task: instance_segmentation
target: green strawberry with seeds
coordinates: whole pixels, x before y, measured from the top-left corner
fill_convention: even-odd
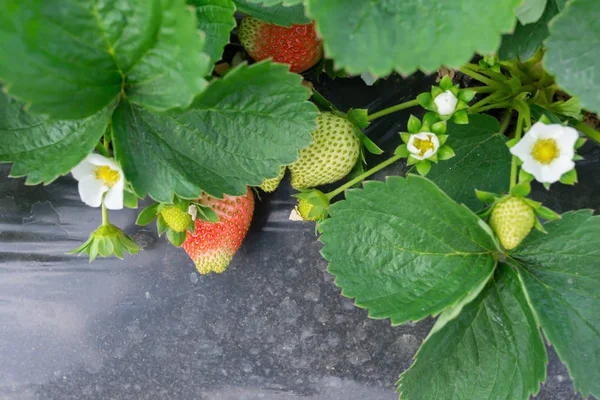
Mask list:
[[[534,226],[536,218],[533,208],[521,197],[511,196],[495,204],[491,212],[489,220],[489,224],[492,229],[506,250],[511,250],[517,247],[530,232]]]
[[[318,127],[312,134],[314,142],[307,148],[300,150],[298,160],[289,166],[292,186],[297,189],[310,188],[338,181],[349,174],[359,158],[360,150],[360,143],[354,132],[354,126],[350,121],[331,112],[323,112],[316,119]]]
[[[286,168],[285,166],[282,166],[279,175],[273,178],[267,179],[265,179],[259,187],[266,193],[270,193],[275,191],[279,185],[285,174]]]
[[[192,217],[188,212],[177,205],[168,205],[164,206],[160,212],[166,223],[173,231],[178,232],[184,232],[188,227],[192,221]]]

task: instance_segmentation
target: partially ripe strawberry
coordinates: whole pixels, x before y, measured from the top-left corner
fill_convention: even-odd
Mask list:
[[[166,223],[173,231],[178,232],[184,232],[188,227],[192,221],[192,217],[188,212],[183,210],[176,205],[168,205],[164,207],[160,212]]]
[[[323,112],[317,118],[317,130],[312,133],[313,143],[307,148],[300,150],[298,160],[289,166],[292,186],[297,189],[310,188],[338,181],[348,175],[358,160],[360,149],[360,143],[354,133],[354,125],[345,118],[336,115],[330,112]]]
[[[516,248],[531,231],[535,222],[535,216],[533,208],[526,203],[523,199],[519,197],[511,196],[495,205],[491,213],[489,220],[489,224],[505,249],[510,250]]]
[[[285,166],[282,166],[279,175],[273,178],[267,179],[266,178],[260,186],[259,186],[264,192],[269,193],[274,192],[277,188],[279,185],[285,174],[286,168]]]
[[[206,274],[211,272],[222,273],[229,265],[234,255],[241,245],[250,225],[254,208],[254,199],[251,188],[248,188],[246,195],[237,197],[225,196],[223,200],[210,197],[205,194],[199,199],[198,203],[210,206],[219,217],[219,222],[211,223],[198,219],[195,223],[195,230],[193,234],[188,231],[186,239],[182,246],[187,253],[194,262],[199,273]]]
[[[313,67],[323,57],[322,42],[317,37],[313,23],[302,25],[295,24],[290,27],[284,27],[264,22],[252,17],[246,17],[241,23],[238,30],[238,36],[244,48],[254,60],[259,61],[271,58],[275,62],[289,64],[291,72],[301,73]]]

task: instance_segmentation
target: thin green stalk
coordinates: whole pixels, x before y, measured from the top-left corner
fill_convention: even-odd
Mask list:
[[[482,107],[474,111],[471,109],[468,111],[472,113],[477,112],[481,112],[497,108],[506,108],[510,107],[512,103],[510,102],[500,102],[502,103],[497,103],[491,104],[487,106]]]
[[[104,203],[104,199],[103,197],[102,206],[102,225],[105,226],[110,225],[110,223],[108,217],[108,211]]]
[[[504,135],[507,129],[511,119],[512,113],[512,109],[508,109],[503,118],[501,124],[499,132],[500,135]]]
[[[474,91],[478,93],[491,93],[496,91],[498,89],[497,88],[490,86],[475,86],[477,87],[472,87],[461,89],[461,91],[469,90]]]
[[[496,94],[492,94],[474,104],[469,107],[469,112],[474,113],[472,112],[476,112],[477,109],[486,105],[497,98],[498,97]]]
[[[330,200],[347,189],[360,182],[371,175],[392,164],[403,157],[399,155],[396,155],[370,169],[362,174],[344,184],[333,191],[326,194],[327,198]]]
[[[459,71],[466,75],[467,75],[489,86],[497,87],[501,85],[497,82],[489,78],[469,69],[464,67],[460,67]]]
[[[95,148],[98,153],[106,157],[110,157],[110,152],[106,149],[104,145],[100,143],[98,143]]]
[[[417,99],[399,104],[395,106],[390,107],[375,113],[368,116],[367,119],[369,121],[376,119],[395,112],[419,105],[419,103]]]
[[[517,181],[517,156],[512,157],[511,165],[510,184],[510,188],[516,185]],[[523,114],[519,114],[517,125],[515,133],[515,138],[520,139],[522,134],[524,119],[522,115]]]
[[[481,68],[477,65],[470,63],[464,65],[464,68],[465,67],[473,71],[489,77],[494,80],[499,81],[497,82],[502,82],[506,80],[506,78],[503,74],[493,71],[489,70],[485,70]]]
[[[587,124],[583,122],[580,122],[574,127],[578,130],[593,140],[600,143],[600,132],[597,131],[593,128]]]

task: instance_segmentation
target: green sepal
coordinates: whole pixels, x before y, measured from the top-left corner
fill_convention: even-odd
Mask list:
[[[544,188],[548,191],[550,190],[551,184],[546,182],[543,183]]]
[[[355,136],[359,139],[366,150],[373,154],[378,155],[382,154],[383,150],[362,132],[362,130],[356,126],[354,128],[354,132]]]
[[[560,179],[560,182],[567,185],[573,185],[577,183],[578,181],[578,177],[575,168],[562,175]]]
[[[433,99],[434,99],[441,94],[444,93],[444,90],[437,86],[432,86],[430,92]]]
[[[445,135],[447,130],[447,123],[444,121],[440,121],[431,125],[431,131],[439,137],[441,135]]]
[[[528,183],[519,183],[510,188],[510,194],[517,197],[523,198],[527,196],[528,196],[531,191],[531,185]]]
[[[453,85],[452,79],[451,79],[449,75],[447,75],[443,77],[439,84],[440,89],[445,92],[446,91],[452,89]]]
[[[311,189],[309,190],[304,190],[299,193],[292,195],[293,197],[307,201],[310,204],[314,206],[327,208],[330,204],[329,198],[322,192],[316,189]]]
[[[584,160],[584,156],[583,158],[582,156],[578,154],[574,154],[573,161],[579,161]]]
[[[421,129],[422,125],[421,121],[416,117],[412,115],[409,118],[408,122],[407,127],[408,132],[412,134],[419,133]]]
[[[175,232],[175,231],[171,229],[167,229],[166,233],[168,239],[174,246],[179,247],[182,245],[186,238],[186,231],[180,232]]]
[[[417,98],[418,101],[421,106],[422,107],[428,110],[435,111],[437,112],[437,108],[433,100],[431,93],[426,92],[418,95]]]
[[[557,213],[549,208],[542,206],[541,206],[534,210],[536,215],[537,215],[542,218],[548,220],[554,220],[561,219],[561,215]]]
[[[458,99],[464,101],[462,102],[468,103],[473,99],[476,94],[477,93],[473,90],[468,89],[464,89],[459,92],[459,93],[457,97]]]
[[[409,143],[411,135],[411,133],[400,133],[401,138],[404,143],[407,144]]]
[[[551,124],[553,123],[550,119],[546,114],[541,114],[541,115],[538,120],[538,122],[540,122],[544,124]]]
[[[491,192],[481,191],[476,189],[475,192],[476,196],[482,203],[487,204],[492,204],[496,202],[496,201],[500,196],[496,194]]]
[[[464,110],[459,110],[454,113],[451,118],[452,121],[457,124],[468,124],[469,120],[467,112]]]
[[[360,129],[364,129],[369,125],[368,114],[368,110],[364,109],[350,109],[347,114],[348,120],[356,127]]]
[[[444,161],[452,158],[456,155],[453,149],[446,145],[442,145],[438,150],[436,154],[440,160]]]
[[[126,208],[133,209],[137,209],[138,207],[138,197],[134,194],[128,190],[124,190],[123,193],[123,203]]]
[[[159,236],[161,236],[169,227],[168,225],[162,216],[162,215],[159,214],[157,220],[156,218],[157,227],[157,231]]]
[[[407,158],[407,166],[411,166],[414,165],[420,161],[421,160],[419,160],[415,158],[411,155]]]
[[[408,157],[410,156],[410,153],[407,147],[407,144],[402,144],[397,147],[394,153],[396,155],[407,158]]]
[[[460,89],[459,85],[455,85],[448,89],[456,98],[458,96]]]
[[[493,206],[489,206],[491,207],[487,207],[481,210],[476,213],[477,216],[484,220],[487,219],[493,210]]]
[[[439,121],[440,121],[440,117],[438,113],[436,112],[427,112],[423,117],[423,123],[421,128],[421,132],[431,132],[432,126]]]
[[[542,203],[538,202],[528,198],[524,198],[523,200],[531,207],[535,210],[534,211],[541,207],[542,205]]]
[[[587,141],[587,139],[585,138],[579,137],[575,143],[574,148],[577,149],[581,148]]]
[[[547,234],[547,232],[541,223],[538,218],[534,218],[534,226],[533,228],[545,234]]]
[[[457,111],[464,110],[468,108],[468,104],[464,101],[462,100],[458,100],[457,104],[455,108],[455,112]]]
[[[197,211],[197,218],[198,218],[204,221],[212,223],[216,223],[219,222],[219,218],[215,211],[213,209],[206,205],[195,203],[195,204]]]
[[[521,168],[519,171],[519,183],[528,183],[533,181],[534,180],[534,176]]]
[[[312,93],[311,100],[316,104],[318,108],[324,111],[326,111],[337,112],[338,110],[334,105],[317,91],[313,88]]]
[[[152,222],[156,217],[159,211],[158,210],[161,203],[155,203],[143,209],[138,216],[136,221],[136,225],[145,226]]]
[[[440,146],[441,146],[445,145],[446,142],[449,136],[450,135],[442,134],[440,135],[436,135],[438,139]]]
[[[419,162],[415,164],[417,171],[421,176],[425,177],[429,172],[431,168],[431,164],[430,160],[420,160]]]
[[[433,163],[435,163],[437,164],[439,159],[438,156],[438,152],[435,153],[427,159],[429,161]]]
[[[77,248],[66,254],[77,254],[88,253],[90,263],[99,255],[106,258],[113,254],[122,259],[124,250],[133,255],[142,249],[119,228],[111,224],[107,225],[102,225],[95,230],[87,241]]]

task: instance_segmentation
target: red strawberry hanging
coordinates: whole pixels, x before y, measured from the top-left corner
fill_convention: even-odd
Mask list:
[[[295,24],[290,27],[285,27],[263,22],[252,17],[246,17],[240,24],[238,32],[239,39],[250,56],[257,61],[261,61],[270,58],[275,62],[289,64],[292,72],[301,73],[316,65],[323,55],[322,42],[317,37],[313,23],[302,25]]]
[[[209,206],[215,211],[219,218],[219,222],[211,223],[199,219],[195,221],[195,229],[194,233],[187,232],[187,237],[182,246],[194,262],[200,274],[207,274],[211,272],[222,273],[227,268],[236,252],[239,248],[250,226],[254,209],[254,197],[250,187],[245,195],[236,197],[226,196],[222,200],[211,197],[205,194],[197,202]]]

